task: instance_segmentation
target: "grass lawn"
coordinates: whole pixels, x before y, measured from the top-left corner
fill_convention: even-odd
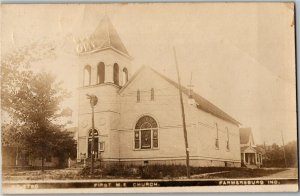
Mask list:
[[[185,178],[186,172],[186,167],[177,165],[150,165],[142,167],[133,166],[115,165],[111,165],[104,168],[96,168],[92,177],[90,174],[90,168],[79,169],[77,168],[72,169],[46,170],[43,173],[39,170],[35,170],[19,171],[17,170],[3,171],[3,180],[11,181],[26,180],[59,180],[70,179],[74,180],[87,179],[178,179]],[[263,169],[265,168],[257,169],[239,168],[221,167],[191,167],[191,174],[192,178],[197,179],[202,179],[245,178],[251,178],[267,176],[273,174],[286,170],[281,168],[275,169]]]

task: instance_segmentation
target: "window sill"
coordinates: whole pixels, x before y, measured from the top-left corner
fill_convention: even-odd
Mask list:
[[[152,148],[148,149],[133,149],[133,151],[146,151],[159,150],[159,148]]]

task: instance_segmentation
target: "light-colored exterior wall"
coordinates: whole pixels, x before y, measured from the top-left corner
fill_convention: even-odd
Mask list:
[[[130,59],[122,55],[111,49],[107,49],[97,53],[86,54],[78,57],[80,66],[79,73],[79,91],[78,133],[78,146],[77,159],[81,159],[83,154],[88,155],[88,134],[92,127],[91,116],[91,107],[89,101],[86,96],[86,94],[92,94],[98,96],[98,102],[94,109],[95,119],[95,128],[100,135],[100,142],[104,142],[105,147],[104,152],[101,152],[101,159],[109,159],[112,157],[117,157],[119,152],[119,147],[114,144],[114,142],[119,136],[111,132],[118,129],[118,124],[120,113],[120,103],[118,93],[121,87],[113,84],[113,67],[114,63],[118,63],[119,67],[119,82],[121,86],[123,83],[123,76],[122,72],[124,67],[128,68],[129,78],[131,72]],[[105,63],[105,83],[101,84],[97,84],[97,65],[101,62]],[[83,86],[84,74],[84,68],[87,64],[91,66],[91,86]]]
[[[120,139],[120,161],[141,161],[146,160],[150,162],[159,162],[163,161],[173,163],[175,159],[177,163],[184,163],[185,155],[185,148],[182,124],[181,110],[178,89],[150,69],[145,68],[132,83],[128,85],[124,91],[120,94],[121,98],[120,100],[121,104],[119,137]],[[226,160],[230,166],[234,162],[237,167],[240,163],[240,148],[239,129],[237,125],[227,122],[208,113],[204,112],[189,104],[188,103],[188,96],[184,95],[184,101],[189,147],[190,151],[191,165],[214,166],[224,166]],[[138,119],[144,115],[149,115],[156,119],[159,126],[159,148],[150,150],[134,150],[134,126]],[[216,131],[216,123],[218,123],[219,134],[219,149],[215,148]],[[230,151],[226,147],[227,135],[226,126],[229,131]],[[154,101],[150,101],[151,88],[154,88],[155,96]],[[141,95],[141,101],[137,103],[136,93],[139,88]]]
[[[119,66],[120,85],[122,85],[124,80],[122,72],[125,66],[128,70],[129,76],[130,78],[131,68],[131,60],[127,57],[111,49],[108,49],[95,53],[86,54],[79,56],[78,55],[79,74],[78,86],[81,87],[83,86],[84,76],[84,71],[83,73],[84,68],[87,64],[91,66],[91,85],[96,85],[97,83],[97,65],[102,61],[105,65],[105,83],[109,83],[107,82],[113,83],[113,66],[116,62]]]
[[[185,148],[180,103],[178,89],[149,68],[144,68],[128,86],[120,91],[120,87],[116,85],[112,84],[113,72],[113,65],[116,61],[120,67],[120,79],[122,76],[121,71],[125,65],[129,72],[129,77],[131,76],[129,60],[112,50],[107,50],[97,53],[79,57],[81,69],[79,69],[79,104],[78,137],[78,149],[77,158],[81,159],[83,154],[87,154],[88,134],[91,127],[91,107],[89,101],[86,97],[86,93],[98,96],[98,103],[95,107],[95,129],[100,133],[100,141],[105,141],[105,151],[100,153],[102,161],[118,161],[130,164],[143,164],[145,160],[152,164],[185,164]],[[184,94],[183,98],[185,110],[191,163],[192,166],[240,166],[240,146],[239,127],[236,125],[223,120],[199,109],[194,105],[188,104],[188,97]],[[134,128],[137,120],[144,115],[148,115],[154,118],[157,122],[159,127],[158,136],[159,145],[158,149],[148,149],[138,150],[134,149]],[[98,62],[104,62],[106,68],[105,83],[96,85],[97,67]],[[83,87],[83,69],[88,63],[92,68],[92,74],[91,86]],[[219,136],[219,150],[215,146],[216,132],[217,134],[216,123],[218,124]],[[230,150],[226,149],[227,135],[226,127],[229,131]],[[151,88],[154,88],[154,100],[151,102]],[[140,102],[137,102],[137,90],[140,90]],[[119,83],[122,84],[122,78]]]

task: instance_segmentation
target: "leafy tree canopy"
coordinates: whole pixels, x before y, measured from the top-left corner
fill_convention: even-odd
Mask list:
[[[62,108],[60,104],[64,99],[69,97],[70,95],[66,90],[61,87],[62,82],[56,82],[55,76],[49,73],[43,72],[34,73],[29,67],[31,62],[38,59],[37,57],[32,57],[33,51],[29,53],[27,47],[25,49],[13,54],[9,55],[1,61],[1,79],[2,83],[1,94],[1,102],[2,112],[6,113],[9,117],[2,121],[2,144],[24,148],[34,157],[44,157],[58,154],[58,152],[69,153],[74,151],[75,143],[70,133],[63,131],[65,124],[60,121],[60,118],[69,114],[68,110]],[[51,47],[46,50],[51,53]],[[30,47],[34,49],[36,47]]]

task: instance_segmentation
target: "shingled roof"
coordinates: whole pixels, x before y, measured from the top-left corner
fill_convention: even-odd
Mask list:
[[[197,102],[197,108],[198,108],[206,112],[211,113],[211,114],[224,120],[232,123],[236,125],[240,125],[241,123],[236,120],[223,111],[203,97],[196,93],[193,93],[193,99],[194,97],[196,104]],[[155,70],[151,68],[150,67],[151,70],[167,81],[174,86],[174,87],[179,88],[179,84],[160,73]],[[126,84],[120,91],[121,92],[130,84],[143,69],[147,68],[149,68],[144,66],[133,75],[133,76]],[[183,86],[182,87],[182,92],[187,95],[189,95],[189,89]]]
[[[101,50],[109,48],[111,48],[128,56],[130,56],[126,48],[122,42],[117,32],[111,22],[108,16],[105,16],[100,22],[95,31],[86,39],[79,43],[79,48],[81,45],[81,51],[78,52],[82,54]]]

